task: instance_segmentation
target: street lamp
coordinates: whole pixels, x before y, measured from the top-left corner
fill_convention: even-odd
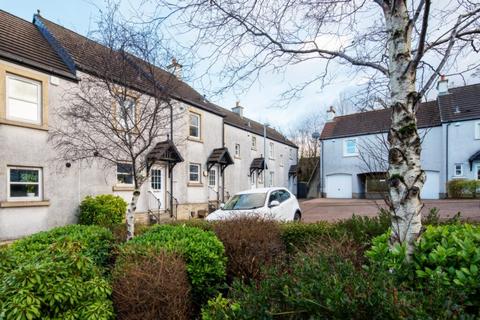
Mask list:
[[[312,133],[312,138],[318,141],[318,150],[319,148],[318,157],[318,162],[319,166],[318,167],[319,175],[318,177],[319,179],[317,187],[317,193],[318,197],[321,197],[321,187],[322,181],[321,166],[321,162],[320,164],[321,159],[320,154],[321,150],[320,133],[317,131],[316,131]]]

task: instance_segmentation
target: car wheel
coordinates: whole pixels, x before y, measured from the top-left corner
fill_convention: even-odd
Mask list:
[[[292,219],[296,222],[300,222],[301,220],[301,213],[298,211],[296,211],[294,215],[294,219]]]

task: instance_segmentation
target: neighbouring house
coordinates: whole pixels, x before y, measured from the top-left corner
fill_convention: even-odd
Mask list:
[[[65,99],[66,93],[77,88],[85,79],[98,76],[98,55],[108,48],[36,14],[30,23],[0,9],[0,240],[12,239],[57,226],[75,222],[79,203],[87,195],[112,193],[129,200],[133,192],[131,165],[120,160],[116,166],[106,166],[102,163],[68,162],[59,161],[58,153],[49,140],[51,128],[61,124],[62,119],[55,115],[70,102]],[[155,69],[158,78],[176,82],[171,94],[177,114],[172,126],[173,135],[166,134],[148,153],[148,159],[154,161],[148,181],[144,183],[137,208],[138,219],[145,219],[154,211],[181,219],[203,216],[233,194],[241,190],[266,186],[284,186],[296,194],[296,184],[297,146],[275,130],[245,117],[239,103],[230,111],[212,103],[182,80],[181,65],[172,60],[171,70]]]
[[[458,87],[449,87],[447,78],[442,77],[437,85],[437,99],[420,103],[417,110],[417,123],[422,141],[422,152],[421,156],[422,166],[427,178],[420,196],[424,199],[437,199],[447,197],[447,182],[453,179],[480,179],[480,84],[476,84]],[[331,198],[380,198],[387,190],[386,177],[388,148],[387,133],[391,122],[389,109],[371,111],[335,117],[334,110],[329,111],[328,120],[321,134],[321,179],[320,188],[324,197]]]

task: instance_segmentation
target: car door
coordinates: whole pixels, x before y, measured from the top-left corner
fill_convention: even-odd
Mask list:
[[[281,203],[279,206],[271,207],[271,203],[276,200],[276,201],[280,202],[280,198],[279,197],[280,195],[278,190],[273,190],[275,191],[271,191],[269,198],[268,204],[269,210],[269,214],[266,218],[278,220],[281,210]]]
[[[290,193],[286,190],[279,190],[280,205],[281,209],[279,212],[279,218],[283,220],[292,220],[293,218],[294,213],[293,202],[293,198]]]

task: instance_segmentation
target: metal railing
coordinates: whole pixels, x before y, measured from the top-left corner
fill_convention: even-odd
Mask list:
[[[157,203],[157,207],[154,212],[150,206],[150,202],[149,200],[149,205],[148,212],[150,220],[152,223],[156,223],[160,222],[161,207],[162,203],[161,204],[161,199],[156,196],[150,189],[148,192],[153,198]]]
[[[175,219],[176,221],[177,217],[177,214],[179,202],[177,198],[173,196],[171,192],[170,191],[166,191],[167,194],[169,198],[171,197],[173,199],[174,203],[174,208],[169,208],[170,212],[170,217]]]

